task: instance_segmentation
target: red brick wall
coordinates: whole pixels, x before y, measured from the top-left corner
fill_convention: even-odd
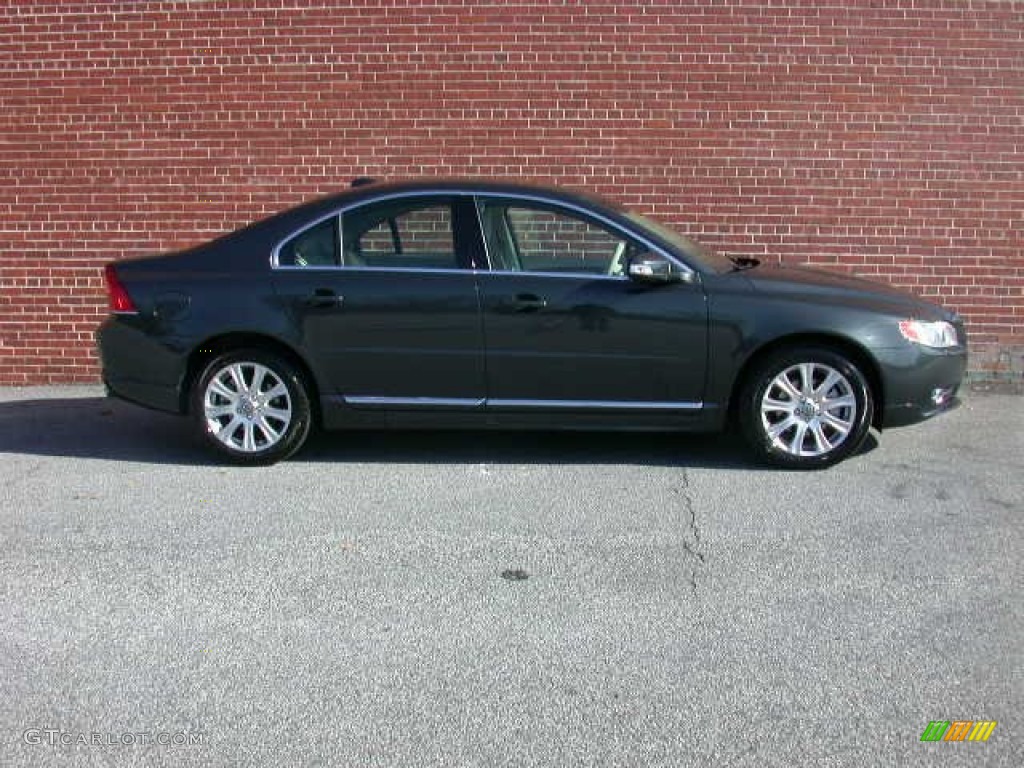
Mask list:
[[[597,190],[731,251],[817,264],[881,278],[946,302],[967,316],[981,365],[1024,346],[1022,219],[1024,208],[1024,3],[969,0],[866,0],[859,2],[721,0],[608,2],[399,2],[392,0],[311,3],[228,0],[45,2],[5,0],[0,12],[0,383],[96,380],[91,332],[104,314],[100,267],[106,261],[193,244],[309,197],[343,187],[352,176],[462,175],[528,178]]]

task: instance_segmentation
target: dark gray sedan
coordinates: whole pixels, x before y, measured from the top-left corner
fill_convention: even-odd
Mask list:
[[[647,219],[596,198],[549,188],[468,181],[423,181],[403,183],[358,183],[345,192],[310,202],[188,251],[107,265],[105,271],[112,312],[96,334],[108,392],[150,407],[190,415],[201,434],[222,455],[242,463],[270,463],[298,451],[314,423],[327,427],[717,430],[734,421],[757,456],[797,469],[827,466],[857,451],[872,425],[881,428],[923,419],[952,406],[966,366],[966,336],[957,314],[883,285],[811,269],[761,265],[756,259],[720,256]]]

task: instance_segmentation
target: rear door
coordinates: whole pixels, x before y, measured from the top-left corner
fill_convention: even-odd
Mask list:
[[[293,236],[278,249],[274,274],[275,290],[290,314],[304,352],[327,383],[334,397],[355,408],[480,408],[485,395],[483,343],[477,294],[465,243],[465,221],[475,226],[475,213],[470,196],[419,194],[369,202],[332,216]]]

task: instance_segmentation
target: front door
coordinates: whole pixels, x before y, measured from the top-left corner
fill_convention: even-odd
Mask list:
[[[625,276],[630,258],[658,258],[629,235],[571,209],[514,198],[481,198],[477,204],[492,271],[479,273],[485,334],[488,408],[494,410],[562,409],[594,412],[612,409],[694,410],[702,407],[707,349],[707,314],[705,296],[699,283],[642,284]]]

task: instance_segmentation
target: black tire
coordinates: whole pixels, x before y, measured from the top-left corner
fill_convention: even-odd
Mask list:
[[[200,376],[192,393],[192,417],[202,439],[220,456],[238,464],[267,465],[288,458],[302,446],[310,431],[312,416],[307,388],[303,377],[293,365],[275,354],[259,349],[239,349],[222,354],[209,363]]]
[[[874,410],[873,396],[864,373],[855,362],[838,350],[816,346],[803,346],[779,350],[758,364],[742,387],[738,407],[740,426],[747,443],[758,458],[774,465],[797,469],[817,469],[830,466],[857,452],[869,432]]]

